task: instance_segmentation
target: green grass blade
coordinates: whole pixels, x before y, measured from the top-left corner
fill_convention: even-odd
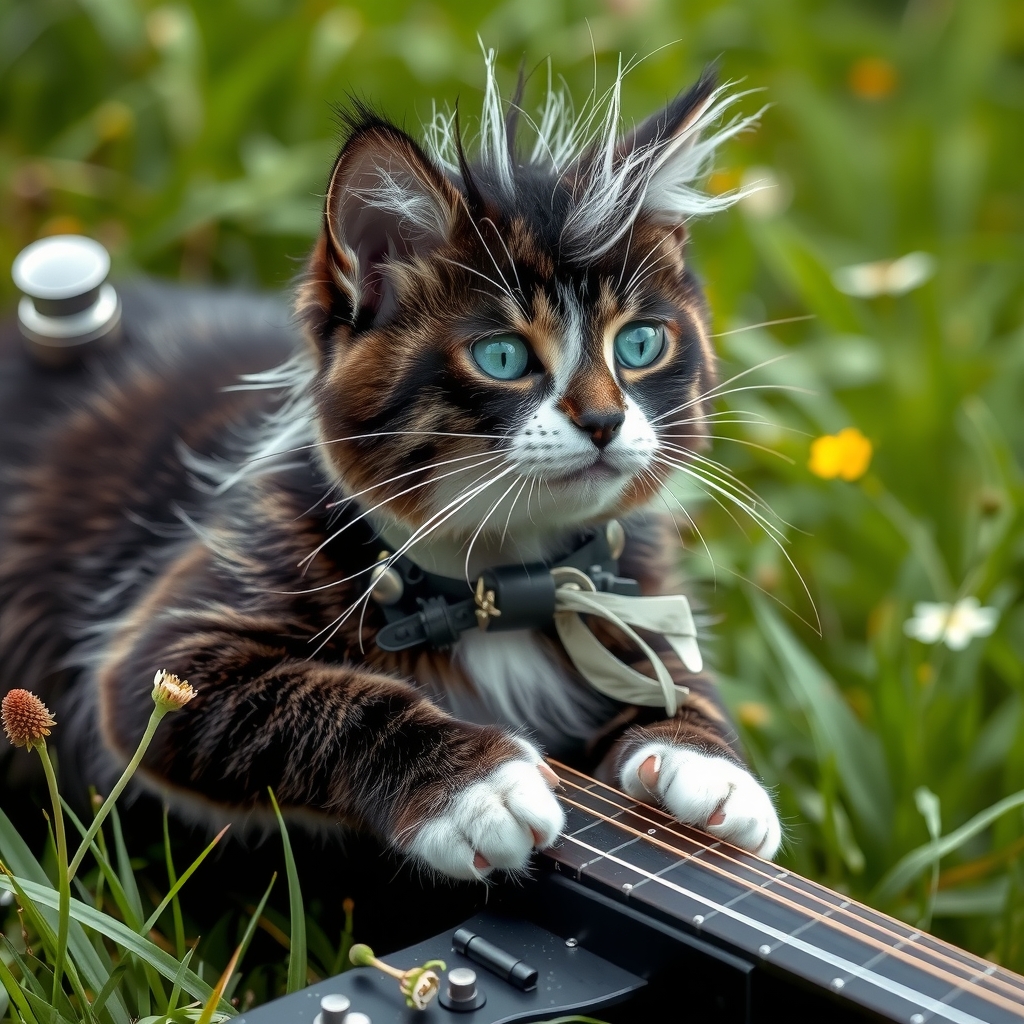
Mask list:
[[[892,810],[892,797],[882,749],[877,736],[871,733],[858,722],[833,681],[818,663],[797,640],[778,616],[759,595],[751,594],[750,601],[763,634],[771,646],[783,669],[783,674],[797,702],[807,716],[821,756],[834,756],[842,788],[861,823],[880,839],[888,834]]]
[[[127,964],[124,963],[117,966],[111,974],[103,988],[96,996],[92,1004],[92,1009],[94,1014],[99,1014],[103,1009],[107,1001],[115,990],[122,977],[127,969]]]
[[[163,810],[163,832],[165,860],[170,890],[169,897],[171,901],[176,954],[180,960],[185,956],[185,950],[184,925],[180,902],[178,898],[176,886],[177,880],[170,840],[168,820],[169,814],[168,807],[165,803]],[[158,912],[155,917],[160,917]]]
[[[110,860],[103,842],[103,835],[100,831],[92,841],[90,846],[102,877],[110,887],[111,895],[116,905],[127,923],[133,926],[137,924],[132,905]],[[84,836],[88,830],[77,816],[65,806],[66,811],[80,833]]]
[[[0,957],[0,980],[12,1004],[18,1012],[24,1024],[39,1024],[31,1009],[24,990],[14,977],[4,961]]]
[[[115,847],[117,858],[117,874],[128,902],[136,927],[140,926],[144,919],[144,915],[141,898],[133,870],[124,840],[117,809],[112,807],[110,814],[110,820],[113,828]]]
[[[178,973],[175,978],[173,983],[171,992],[166,1005],[165,1015],[171,1015],[177,1008],[177,1001],[180,995],[184,973],[188,968],[189,964],[195,949],[188,949],[181,961]]]
[[[999,801],[973,817],[959,828],[936,841],[932,841],[913,850],[903,857],[880,881],[871,896],[872,901],[879,903],[887,902],[900,893],[925,870],[945,856],[959,848],[1005,814],[1024,805],[1024,789]]]
[[[107,937],[150,966],[164,978],[173,983],[178,974],[180,963],[171,955],[121,922],[76,899],[71,900],[71,914],[75,920]],[[56,909],[58,897],[56,890],[24,879],[14,878],[13,882],[20,886],[33,903]],[[182,980],[182,988],[195,999],[205,1002],[213,990],[192,971],[185,971]],[[13,890],[12,881],[5,877],[0,877],[0,888]],[[222,1001],[220,1010],[231,1015],[236,1013],[230,1005]]]
[[[263,914],[267,902],[277,878],[276,871],[272,876],[270,882],[254,912],[251,916],[238,949],[241,949],[238,962],[242,963]],[[242,975],[239,974],[229,982],[225,994],[227,1001],[231,999]]]
[[[230,826],[225,826],[193,862],[180,878],[173,882],[170,890],[139,931],[143,934],[147,934],[152,929],[167,906],[176,900],[179,891],[223,837]],[[179,905],[175,918],[175,931],[177,940],[179,925],[182,929],[180,943],[176,948],[183,949],[184,945],[183,925],[181,925],[181,913]],[[170,858],[169,845],[164,848],[167,850],[169,875],[173,878],[173,864]]]
[[[290,914],[290,943],[288,967],[287,992],[291,993],[305,987],[307,975],[307,959],[305,925],[305,915],[300,885],[286,826],[273,791],[269,790],[271,802],[278,821],[282,837],[289,896]]]

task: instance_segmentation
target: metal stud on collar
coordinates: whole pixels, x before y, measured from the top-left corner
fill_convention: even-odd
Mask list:
[[[475,613],[480,630],[486,630],[492,618],[500,617],[501,612],[495,603],[495,590],[485,588],[484,576],[478,578],[474,597],[477,606]]]

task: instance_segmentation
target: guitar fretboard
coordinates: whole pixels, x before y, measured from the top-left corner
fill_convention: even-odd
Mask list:
[[[1024,978],[779,867],[677,822],[660,812],[565,766],[551,762],[563,785],[558,795],[568,816],[562,840],[546,854],[556,869],[600,890],[610,891],[645,911],[763,961],[768,968],[797,976],[891,1019],[916,1024],[932,1021],[996,1024],[1024,1021]]]

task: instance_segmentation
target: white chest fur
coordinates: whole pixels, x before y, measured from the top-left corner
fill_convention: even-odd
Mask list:
[[[464,634],[454,648],[454,658],[469,678],[476,692],[447,695],[450,709],[457,717],[476,722],[489,722],[527,729],[551,753],[590,735],[614,713],[613,705],[586,684],[569,675],[546,637],[532,631],[484,632],[473,629]]]

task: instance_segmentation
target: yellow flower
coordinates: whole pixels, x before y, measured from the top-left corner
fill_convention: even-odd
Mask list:
[[[851,427],[841,430],[837,435],[825,435],[812,441],[809,465],[811,472],[824,479],[833,479],[837,477],[850,481],[860,478],[866,471],[870,463],[873,450],[871,442],[856,428]]]

